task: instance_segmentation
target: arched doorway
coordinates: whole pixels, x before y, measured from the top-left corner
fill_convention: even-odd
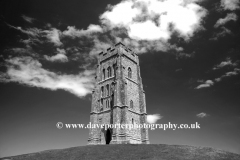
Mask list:
[[[110,129],[107,129],[106,134],[106,144],[110,144],[110,142],[112,138]]]

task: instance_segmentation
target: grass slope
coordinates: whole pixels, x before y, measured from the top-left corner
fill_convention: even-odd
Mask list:
[[[220,150],[217,150],[213,148],[205,147],[197,147],[182,145],[173,145],[159,144],[141,145],[128,144],[124,145],[106,145],[86,146],[74,147],[65,149],[49,150],[44,151],[35,153],[21,155],[5,158],[0,159],[3,160],[85,160],[83,159],[90,160],[105,160],[112,159],[121,160],[119,159],[128,160],[137,160],[141,159],[158,160],[240,160],[240,155]]]

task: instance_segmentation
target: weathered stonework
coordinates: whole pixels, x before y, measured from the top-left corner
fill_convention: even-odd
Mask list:
[[[99,55],[97,68],[96,83],[95,87],[92,93],[92,104],[90,116],[90,120],[91,124],[142,124],[146,123],[146,115],[147,117],[146,109],[145,94],[143,90],[142,81],[140,74],[139,60],[137,55],[130,49],[120,42],[115,45],[114,48],[108,48],[106,52],[101,52]],[[135,128],[131,129],[125,128],[110,128],[106,130],[99,128],[90,128],[89,134],[88,145],[107,144],[124,144],[128,143],[137,144],[149,144],[148,134],[148,130],[144,128]]]

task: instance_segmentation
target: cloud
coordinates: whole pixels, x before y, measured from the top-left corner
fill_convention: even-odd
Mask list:
[[[232,11],[240,8],[239,4],[240,4],[239,0],[221,0],[221,6],[226,10],[231,10]]]
[[[13,48],[10,50],[16,53],[28,53],[29,51],[27,49],[23,48]]]
[[[138,54],[145,53],[149,51],[161,51],[166,52],[170,50],[179,53],[179,54],[176,55],[179,57],[192,57],[184,53],[181,53],[184,49],[182,47],[178,47],[178,46],[174,44],[172,45],[167,42],[160,40],[143,41],[139,41],[134,39],[126,38],[117,38],[117,42],[121,41],[122,42],[127,46],[134,49],[134,51]]]
[[[233,71],[227,72],[223,75],[220,77],[214,79],[216,80],[214,81],[219,82],[224,78],[237,75],[240,73],[240,69],[238,68],[234,68],[234,70]]]
[[[203,112],[200,113],[196,115],[198,118],[203,118],[209,116],[209,115]]]
[[[39,44],[43,43],[38,37],[31,37],[27,39],[21,39],[20,42],[25,44],[26,45],[37,45],[38,42]]]
[[[81,38],[79,42],[86,46],[91,46],[87,52],[90,50],[90,55],[96,55],[96,52],[101,52],[97,49],[107,49],[103,47],[99,45],[108,46],[121,41],[127,45],[129,45],[135,49],[137,53],[145,53],[151,50],[158,51],[162,51],[175,50],[176,52],[180,52],[178,46],[168,43],[173,34],[182,37],[186,40],[188,40],[198,31],[203,29],[202,23],[204,18],[207,14],[207,10],[199,5],[202,0],[189,0],[185,1],[181,0],[167,0],[163,1],[155,0],[124,0],[113,6],[109,5],[104,13],[100,15],[100,25],[90,24],[87,29],[78,29],[74,26],[68,26],[66,30],[62,31],[49,25],[47,30],[43,29],[33,30],[33,28],[22,29],[21,27],[13,27],[30,36],[29,40],[21,41],[25,43],[43,42],[42,37],[46,38],[48,42],[53,43],[56,47],[63,46],[64,37],[65,38],[69,37],[73,39],[84,37],[84,42]],[[181,53],[184,55],[189,56],[188,54]],[[118,34],[115,30],[119,30]],[[32,40],[34,36],[35,40]]]
[[[85,65],[94,63],[97,53],[110,47],[115,43],[121,41],[128,46],[133,48],[138,53],[145,53],[149,51],[161,51],[166,52],[170,50],[178,53],[179,57],[190,57],[185,53],[183,48],[169,42],[173,34],[183,38],[187,41],[198,31],[203,29],[202,25],[203,19],[207,14],[207,10],[199,5],[201,0],[166,0],[162,1],[156,0],[125,0],[113,6],[109,5],[105,12],[100,15],[100,25],[91,24],[85,29],[79,29],[74,26],[68,26],[66,30],[60,30],[49,24],[42,29],[34,27],[30,28],[22,27],[16,27],[8,24],[8,26],[28,36],[28,38],[20,40],[21,45],[25,44],[25,48],[11,48],[12,52],[18,53],[6,60],[7,69],[6,73],[1,73],[1,81],[8,82],[17,82],[28,85],[52,90],[63,89],[79,96],[83,96],[90,92],[92,85],[90,80],[91,76],[86,75],[91,67],[91,65]],[[78,75],[64,75],[52,72],[44,69],[39,61],[43,59],[53,62],[69,62],[68,57],[77,57],[83,69],[86,71]],[[22,18],[30,23],[35,20],[23,15]],[[66,48],[73,48],[77,43],[78,51],[68,50]],[[85,78],[88,80],[86,84],[80,83]],[[52,44],[52,47],[46,47],[46,44]],[[73,84],[72,88],[69,83]],[[78,84],[76,80],[80,80]],[[46,54],[48,53],[55,53],[53,54]]]
[[[180,51],[182,50],[178,50],[182,48],[183,47],[178,47],[180,48],[175,50],[179,53],[176,54],[176,59],[183,58],[189,58],[194,57],[195,52],[191,53],[186,53]]]
[[[227,35],[227,34],[230,35],[233,33],[228,29],[225,27],[221,27],[221,30],[223,30],[217,33],[214,33],[213,37],[208,40],[217,40],[221,37],[223,37]]]
[[[238,75],[240,71],[240,69],[239,68],[235,68],[234,71],[228,72],[225,74],[227,76]]]
[[[129,36],[134,39],[139,40],[152,40],[163,39],[165,40],[170,38],[170,34],[169,31],[164,31],[160,30],[158,26],[156,26],[156,25],[153,21],[149,20],[145,22],[133,23],[133,24],[129,26]]]
[[[67,91],[79,97],[82,97],[90,93],[93,87],[94,80],[93,76],[94,72],[90,70],[86,70],[83,72],[76,75],[57,74],[55,73],[42,68],[42,64],[38,61],[30,57],[14,57],[14,58],[6,60],[7,65],[7,69],[6,73],[0,73],[0,81],[3,82],[16,82],[29,86],[48,89],[54,91],[60,89]]]
[[[150,123],[156,123],[157,121],[158,120],[162,118],[163,117],[159,114],[155,114],[151,115],[147,115],[147,122]]]
[[[197,31],[202,29],[201,23],[203,18],[207,15],[207,11],[202,7],[196,3],[197,1],[168,0],[163,1],[153,0],[137,0],[135,1],[131,0],[127,0],[120,3],[114,6],[110,6],[107,11],[103,13],[100,17],[102,23],[110,28],[119,27],[123,27],[127,29],[128,36],[133,39],[140,40],[159,40],[161,39],[167,41],[171,36],[174,32],[178,32],[182,38],[189,39]]]
[[[128,27],[132,22],[134,18],[135,17],[142,12],[137,8],[133,7],[134,3],[133,1],[127,0],[128,1],[123,1],[118,4],[114,6],[109,6],[107,11],[103,13],[100,17],[101,20],[103,24],[107,24],[108,26],[108,27],[112,28],[121,26],[124,27]]]
[[[216,70],[222,68],[226,66],[237,66],[238,63],[237,62],[233,63],[231,59],[229,57],[225,60],[227,61],[223,61],[219,64],[215,66],[214,66],[213,70]]]
[[[100,51],[105,50],[110,47],[111,47],[112,43],[113,42],[107,41],[109,42],[105,42],[101,41],[97,38],[93,39],[92,41],[94,45],[93,44],[91,51],[90,49],[89,55],[95,56],[94,55],[96,56],[99,52],[100,54]]]
[[[212,80],[209,80],[205,81],[205,83],[201,84],[194,89],[197,89],[204,88],[212,86],[214,83]]]
[[[29,42],[33,42],[33,41],[42,43],[43,40],[40,40],[41,37],[47,38],[49,42],[53,43],[56,46],[61,46],[62,44],[61,40],[60,42],[61,31],[55,28],[51,28],[50,30],[44,30],[33,27],[35,28],[31,28],[23,29],[20,27],[16,27],[9,24],[6,24],[10,27],[17,30],[21,31],[23,33],[28,35],[30,39],[29,38]]]
[[[182,71],[182,68],[178,68],[180,69],[176,69],[175,72],[176,72]]]
[[[238,17],[237,16],[235,13],[228,13],[226,17],[224,18],[220,18],[216,23],[214,26],[216,28],[220,26],[224,25],[228,22],[232,20],[232,21],[236,21]]]
[[[64,54],[66,54],[66,51],[63,49],[61,49],[57,48],[57,54],[53,56],[50,56],[44,55],[44,58],[49,61],[56,62],[54,61],[64,62],[68,62],[68,57]]]
[[[62,54],[66,54],[66,51],[63,49],[57,48],[57,53]]]
[[[81,68],[81,72],[75,75],[69,74],[62,74],[59,71],[53,72],[43,68],[41,63],[38,61],[43,59],[53,62],[68,62],[68,59],[66,51],[64,48],[68,48],[77,44],[66,44],[65,41],[61,42],[61,39],[64,38],[61,31],[55,28],[44,29],[34,28],[25,28],[8,25],[8,26],[21,32],[22,33],[27,35],[29,37],[26,39],[21,39],[18,41],[26,46],[20,47],[15,47],[8,49],[9,53],[8,59],[3,62],[7,69],[6,71],[0,73],[0,82],[15,82],[29,86],[54,90],[62,89],[76,95],[76,96],[81,97],[91,93],[91,89],[93,88],[94,80],[94,73],[91,68],[94,60],[89,53],[85,54],[86,50],[82,50],[82,53],[78,53],[80,58],[79,63],[86,66],[85,68]],[[77,51],[67,51],[71,57],[74,57]],[[98,30],[98,27],[93,25],[89,26],[90,30]],[[47,47],[45,46],[49,44],[53,44],[55,46]],[[45,54],[51,52],[55,54]],[[56,47],[61,46],[61,49]],[[79,64],[75,67],[78,68]]]
[[[16,27],[9,24],[7,24],[8,26],[14,29],[21,31],[21,32],[33,37],[39,36],[39,35],[41,32],[42,31],[36,28],[33,28],[23,29],[20,27]]]
[[[52,57],[45,55],[44,56],[46,60],[54,62],[57,61],[63,62],[67,62],[68,60],[67,56],[63,54],[56,54],[58,55],[50,56]]]
[[[31,23],[36,19],[26,16],[27,15],[22,15],[22,18],[26,21],[30,23]]]
[[[47,30],[43,31],[46,33],[46,38],[48,38],[50,42],[51,42],[55,45],[57,46],[61,46],[62,44],[61,40],[60,42],[60,37],[61,31],[57,30],[59,29],[53,28],[51,30]]]
[[[87,30],[83,30],[83,29],[80,30],[75,28],[75,26],[69,26],[68,25],[67,30],[63,31],[62,35],[63,34],[65,36],[67,36],[73,38],[85,36],[90,36],[90,34],[94,33],[103,32],[103,28],[102,30],[101,26],[97,25],[90,24],[92,25],[89,25]]]
[[[215,78],[216,83],[217,82],[220,82],[222,79],[222,77],[218,77],[220,78]]]
[[[9,52],[8,53],[9,57],[13,57],[25,55],[23,56],[29,56],[37,58],[39,58],[39,54],[36,53],[31,46],[31,44],[26,44],[26,46],[22,48],[15,47],[13,48],[8,49],[5,51],[11,51]]]

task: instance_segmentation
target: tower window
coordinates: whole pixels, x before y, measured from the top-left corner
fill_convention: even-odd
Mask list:
[[[103,97],[107,96],[106,95],[105,90],[104,88],[106,87],[103,87]]]
[[[134,119],[132,117],[132,124],[134,124]]]
[[[101,97],[105,96],[104,95],[104,87],[102,85],[101,90]]]
[[[103,109],[103,99],[101,99],[100,110],[101,112]]]
[[[106,95],[109,96],[110,94],[109,84],[107,84],[106,89]]]
[[[103,75],[102,80],[105,80],[105,69],[103,69],[103,72],[102,75],[103,73],[102,77]]]
[[[107,72],[108,75],[108,78],[112,76],[111,69],[111,67],[108,67],[107,70],[108,74]]]
[[[111,86],[111,90],[110,94],[113,94],[114,92],[114,83],[112,83]]]
[[[116,76],[116,72],[117,68],[116,64],[113,64],[113,75]]]
[[[131,99],[130,104],[130,108],[133,109],[133,101]]]
[[[132,71],[130,67],[128,69],[128,78],[132,78]]]
[[[110,100],[108,98],[106,101],[106,108],[109,108],[110,106]]]
[[[112,75],[115,76],[115,65],[112,66],[113,70],[111,71],[113,71]]]

